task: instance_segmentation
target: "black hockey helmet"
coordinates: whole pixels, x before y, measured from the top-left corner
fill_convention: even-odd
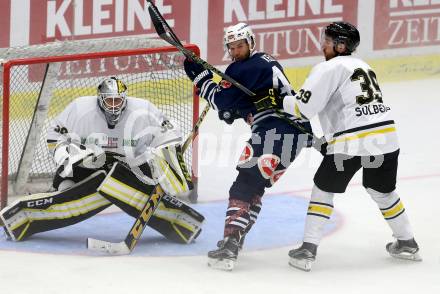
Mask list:
[[[325,27],[324,34],[332,38],[336,47],[336,45],[341,43],[345,44],[347,50],[345,54],[348,55],[355,51],[360,42],[360,36],[359,32],[356,27],[351,24],[347,22],[340,21],[338,22],[334,22]]]

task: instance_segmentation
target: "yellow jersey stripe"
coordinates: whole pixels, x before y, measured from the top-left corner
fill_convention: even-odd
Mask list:
[[[385,133],[395,132],[397,128],[393,127],[389,127],[389,128],[380,129],[361,133],[346,137],[332,140],[328,143],[329,145],[338,143],[343,142],[359,139],[372,135],[384,134]]]

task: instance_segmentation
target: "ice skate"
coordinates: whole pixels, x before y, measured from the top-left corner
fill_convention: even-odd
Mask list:
[[[300,269],[304,271],[310,271],[313,263],[315,261],[317,249],[317,245],[311,243],[305,242],[299,248],[289,251],[290,260],[289,261],[289,265],[296,268]]]
[[[223,240],[218,242],[219,249],[214,250],[208,252],[208,266],[213,268],[227,271],[231,271],[234,267],[235,263],[237,259],[239,248],[240,247],[239,243],[235,237],[227,237]]]
[[[239,242],[239,246],[238,251],[240,252],[243,248],[243,246],[245,238],[244,236],[242,237],[241,238]],[[219,240],[217,243],[217,247],[219,248],[223,247],[224,242],[226,241],[224,240]]]
[[[419,254],[419,248],[414,238],[413,239],[407,240],[397,240],[393,242],[391,242],[386,245],[386,249],[391,256],[395,258],[410,260],[417,261],[422,261],[422,259]]]

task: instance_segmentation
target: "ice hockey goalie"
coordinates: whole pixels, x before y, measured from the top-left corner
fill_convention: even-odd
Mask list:
[[[155,186],[159,184],[166,194],[147,224],[172,241],[183,243],[190,243],[199,235],[204,218],[201,214],[176,197],[189,194],[193,186],[190,175],[183,160],[180,133],[177,127],[149,101],[133,97],[127,97],[127,87],[119,78],[111,77],[103,81],[98,87],[97,96],[79,97],[67,106],[53,121],[47,135],[47,142],[57,167],[53,183],[54,192],[36,194],[22,198],[2,210],[0,216],[5,226],[5,231],[12,240],[21,241],[36,233],[57,229],[80,222],[98,213],[113,204],[132,216],[136,218],[147,202]]]

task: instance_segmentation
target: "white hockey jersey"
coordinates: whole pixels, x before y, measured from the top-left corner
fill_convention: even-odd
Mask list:
[[[306,80],[301,90],[294,96],[286,96],[283,103],[285,111],[298,117],[303,116],[310,119],[318,115],[324,135],[328,143],[327,153],[339,153],[357,156],[385,154],[399,149],[395,125],[392,119],[390,108],[383,103],[382,96],[375,73],[367,63],[351,56],[338,56],[315,66]]]
[[[68,105],[52,122],[48,130],[47,137],[47,142],[50,149],[54,147],[57,143],[68,140],[73,140],[83,144],[96,145],[106,151],[110,151],[130,158],[134,158],[142,154],[150,148],[153,148],[170,143],[181,143],[181,132],[165,117],[163,113],[147,100],[131,97],[127,97],[127,108],[122,112],[120,120],[113,129],[109,128],[104,115],[98,105],[96,96],[87,96],[78,98]]]

